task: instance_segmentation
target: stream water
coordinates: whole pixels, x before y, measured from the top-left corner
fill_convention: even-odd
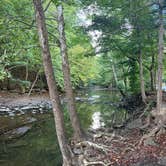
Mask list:
[[[29,128],[30,130],[20,137],[11,139],[6,139],[12,136],[6,134],[6,135],[0,134],[0,166],[61,166],[61,156],[60,154],[56,136],[53,118],[51,111],[49,111],[41,115],[42,120],[37,122],[35,121],[29,125],[19,128],[19,133],[22,130],[26,130]],[[81,123],[85,130],[90,129],[94,130],[105,126],[109,127],[113,123],[121,123],[122,119],[124,118],[125,110],[119,109],[115,106],[119,99],[119,95],[117,91],[112,91],[105,89],[106,90],[95,89],[91,90],[84,90],[76,92],[76,104],[78,113],[81,120]],[[70,138],[72,132],[67,113],[66,109],[66,105],[64,101],[63,106],[65,117],[67,133]],[[28,113],[23,115],[19,115],[19,117],[24,116],[29,116],[32,114]],[[32,119],[39,115],[32,115]],[[18,117],[15,116],[11,119],[17,119]]]

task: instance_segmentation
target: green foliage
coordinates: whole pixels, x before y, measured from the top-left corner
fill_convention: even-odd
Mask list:
[[[74,87],[82,86],[86,86],[91,83],[106,86],[115,86],[115,82],[111,64],[114,64],[118,81],[117,86],[124,90],[129,90],[134,93],[140,92],[140,84],[138,60],[140,49],[142,53],[144,72],[146,87],[149,88],[150,80],[150,70],[153,69],[153,73],[155,73],[156,67],[156,56],[158,52],[158,37],[157,24],[158,20],[157,5],[149,5],[148,0],[137,0],[133,1],[119,0],[114,1],[108,0],[103,1],[99,0],[94,1],[90,0],[75,0],[66,1],[54,0],[51,1],[45,0],[43,4],[48,32],[50,48],[56,77],[58,86],[63,89],[63,78],[59,45],[56,14],[57,6],[62,2],[64,8],[65,28],[68,50],[71,72],[71,79]],[[34,17],[34,11],[32,2],[27,0],[17,1],[19,0],[2,0],[0,8],[0,80],[4,80],[9,77],[15,79],[11,74],[14,69],[20,66],[26,67],[31,71],[39,71],[44,72],[42,66],[41,51],[39,45],[37,32]],[[88,33],[95,30],[102,32],[96,43],[98,48],[99,56],[95,57],[95,50],[91,44],[91,39]],[[85,13],[85,16],[92,21],[92,25],[88,27],[80,27],[80,20],[83,18],[79,18],[77,14],[81,8]],[[152,61],[152,57],[154,57],[154,61]]]
[[[40,70],[43,71],[43,68],[41,69],[42,64],[41,53],[38,41],[37,31],[35,26],[34,17],[34,11],[32,2],[25,0],[20,1],[16,0],[6,0],[1,3],[0,10],[0,28],[1,32],[0,37],[0,57],[1,55],[0,64],[0,80],[4,80],[5,78],[9,77],[12,70],[20,66],[28,67],[29,71],[34,71],[36,72]],[[64,8],[65,22],[65,26],[69,57],[71,68],[71,72],[73,87],[81,85],[87,85],[90,80],[95,78],[97,73],[96,66],[96,61],[94,57],[89,57],[88,55],[89,53],[94,54],[93,48],[90,43],[90,39],[82,30],[78,25],[76,16],[77,8],[73,1],[67,2],[63,1]],[[63,76],[62,72],[60,52],[58,44],[57,21],[55,18],[56,10],[57,5],[62,1],[52,1],[49,6],[45,12],[46,22],[48,30],[49,40],[52,58],[53,58],[53,64],[55,72],[55,76],[57,80],[58,86],[63,89]],[[43,5],[45,9],[49,3],[49,1],[44,1]]]
[[[140,0],[130,1],[122,0],[112,1],[108,0],[104,1],[99,0],[95,1],[89,0],[84,1],[80,1],[84,7],[84,11],[89,14],[92,19],[92,24],[86,29],[92,31],[96,30],[102,33],[101,34],[98,40],[98,45],[100,48],[100,54],[104,56],[100,56],[100,79],[98,80],[98,84],[103,84],[107,86],[112,82],[113,76],[111,68],[110,61],[111,60],[113,61],[117,69],[116,70],[119,82],[118,81],[119,86],[131,91],[131,92],[136,93],[140,92],[139,60],[140,51],[141,52],[143,59],[144,76],[147,89],[149,90],[151,79],[149,72],[153,70],[154,74],[156,69],[156,56],[158,52],[158,24],[158,6],[154,4],[149,4],[148,0]],[[106,59],[105,54],[110,54],[111,52],[111,56]],[[155,61],[152,61],[152,57],[155,57]],[[88,12],[89,9],[92,12]]]

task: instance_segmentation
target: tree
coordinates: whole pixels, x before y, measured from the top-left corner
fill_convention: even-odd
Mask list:
[[[46,27],[45,23],[45,19],[43,10],[41,2],[41,0],[33,0],[36,15],[36,19],[38,32],[40,44],[42,51],[43,59],[43,63],[46,77],[49,90],[50,98],[52,103],[54,116],[56,131],[58,139],[59,144],[61,151],[63,159],[63,165],[66,166],[70,166],[71,164],[71,157],[69,149],[69,147],[66,140],[64,123],[62,109],[61,111],[60,101],[56,85],[56,81],[54,75],[51,58],[48,40],[48,36]]]
[[[70,69],[68,59],[68,54],[66,42],[65,29],[64,25],[65,27],[63,12],[63,7],[61,3],[57,8],[58,16],[58,28],[59,36],[60,46],[62,61],[62,67],[64,79],[64,84],[66,95],[68,102],[68,108],[71,121],[73,129],[74,129],[74,135],[76,140],[81,140],[83,137],[83,132],[81,128],[80,122],[78,118],[78,116],[76,110],[75,101],[73,92],[72,87],[70,76]]]
[[[118,63],[118,65],[125,70],[124,74],[125,80],[128,80],[129,84],[129,88],[132,93],[141,93],[142,99],[145,103],[146,97],[145,90],[149,90],[147,85],[151,84],[151,89],[153,89],[154,84],[155,62],[156,50],[157,46],[156,19],[155,3],[150,3],[146,0],[124,1],[126,0],[110,1],[102,1],[98,0],[96,1],[88,0],[83,2],[86,6],[90,5],[89,9],[93,8],[94,12],[90,12],[92,20],[92,24],[88,28],[88,30],[97,30],[101,32],[101,35],[98,41],[98,44],[100,48],[100,52],[104,54],[111,51],[114,58]],[[124,69],[124,65],[120,65],[120,63],[126,64]],[[122,73],[120,70],[116,72]],[[147,69],[149,73],[147,74]]]
[[[143,71],[142,56],[142,54],[140,50],[139,57],[139,66],[140,78],[140,82],[141,92],[142,100],[145,104],[146,103],[146,99],[145,88],[144,80]]]
[[[37,71],[41,70],[40,71],[39,76],[36,82],[34,89],[38,89],[47,88],[46,82],[44,76],[44,71],[41,65],[40,49],[38,44],[37,35],[35,31],[34,19],[31,1],[25,0],[20,1],[16,0],[4,0],[0,6],[0,32],[1,30],[0,39],[0,83],[4,90],[7,85],[6,81],[13,85],[13,82],[16,82],[19,87],[23,84],[30,85],[28,84],[33,84],[35,75],[37,75]],[[77,6],[72,4],[64,3],[64,9],[65,24],[66,38],[68,45],[69,60],[71,65],[71,81],[74,88],[81,86],[87,85],[90,79],[94,79],[96,70],[95,69],[94,61],[93,57],[88,58],[87,54],[92,53],[93,49],[90,43],[90,39],[89,38],[78,25],[76,12],[78,11]],[[57,21],[53,13],[55,13],[55,6],[53,1],[43,1],[43,5],[44,11],[46,18],[46,24],[49,37],[50,52],[51,52],[55,75],[57,83],[58,89],[64,91],[64,85],[62,69],[60,51],[58,45],[59,45],[58,36],[57,25]],[[14,74],[15,70],[18,77]],[[27,93],[28,88],[27,86],[26,91]],[[21,7],[24,6],[24,9]]]
[[[157,109],[159,115],[161,111],[162,101],[162,78],[163,62],[163,57],[164,41],[164,28],[163,13],[163,8],[164,2],[163,0],[159,0],[159,36],[158,51],[159,51],[158,54],[158,78],[157,82],[158,80],[157,89]],[[160,116],[159,122],[163,120],[161,118]]]

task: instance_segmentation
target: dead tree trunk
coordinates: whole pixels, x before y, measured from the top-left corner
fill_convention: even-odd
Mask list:
[[[158,58],[158,79],[157,94],[157,110],[159,115],[161,111],[162,101],[162,76],[163,60],[163,53],[164,41],[163,36],[164,38],[164,30],[163,15],[163,2],[164,2],[163,0],[159,0],[159,36],[158,51],[159,49]],[[161,121],[160,118],[159,121]]]
[[[76,111],[75,100],[72,88],[72,85],[70,77],[70,69],[68,60],[68,56],[66,40],[65,33],[65,26],[63,12],[63,7],[64,6],[60,5],[57,7],[58,15],[58,28],[59,36],[60,46],[62,61],[62,67],[64,79],[64,83],[67,100],[68,108],[73,129],[74,129],[74,133],[75,139],[80,140],[82,139],[84,135],[83,136],[83,131],[81,128],[80,122],[78,118],[77,112]]]
[[[63,165],[66,166],[70,166],[71,164],[71,156],[68,145],[66,140],[64,123],[63,114],[61,110],[60,103],[60,101],[56,85],[56,83],[53,70],[52,63],[49,46],[48,41],[48,35],[46,27],[44,14],[41,2],[41,0],[33,0],[36,15],[36,19],[38,32],[40,44],[42,51],[43,59],[43,63],[46,77],[49,90],[50,98],[52,103],[54,116],[56,131],[59,143],[59,144],[63,159]]]
[[[142,57],[142,53],[143,52],[139,51],[139,66],[140,78],[140,82],[141,92],[142,100],[145,104],[146,100],[145,88],[144,81],[143,70]]]

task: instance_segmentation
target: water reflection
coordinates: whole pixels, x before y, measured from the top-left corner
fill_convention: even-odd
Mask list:
[[[44,113],[39,119],[43,119],[35,122],[29,132],[18,139],[13,139],[9,141],[1,135],[0,140],[0,165],[3,166],[61,166],[61,157],[58,146],[55,131],[54,123],[52,114],[48,113]],[[119,100],[119,95],[116,91],[100,90],[86,90],[80,91],[76,93],[77,99],[76,107],[84,129],[88,129],[90,127],[94,129],[98,129],[104,125],[108,126],[112,123],[119,122],[124,115],[123,111],[119,110],[113,106],[114,103]],[[63,106],[65,117],[67,132],[68,135],[71,136],[72,132],[68,114],[66,110],[66,105],[64,104]],[[20,115],[23,116],[33,116],[28,114],[29,115]],[[118,115],[115,115],[114,112],[118,112]],[[34,115],[36,119],[37,114]],[[115,116],[117,118],[111,118]]]
[[[100,128],[104,126],[105,125],[103,121],[102,123],[101,116],[101,112],[95,112],[92,116],[92,123],[90,127],[91,128],[95,130]]]

